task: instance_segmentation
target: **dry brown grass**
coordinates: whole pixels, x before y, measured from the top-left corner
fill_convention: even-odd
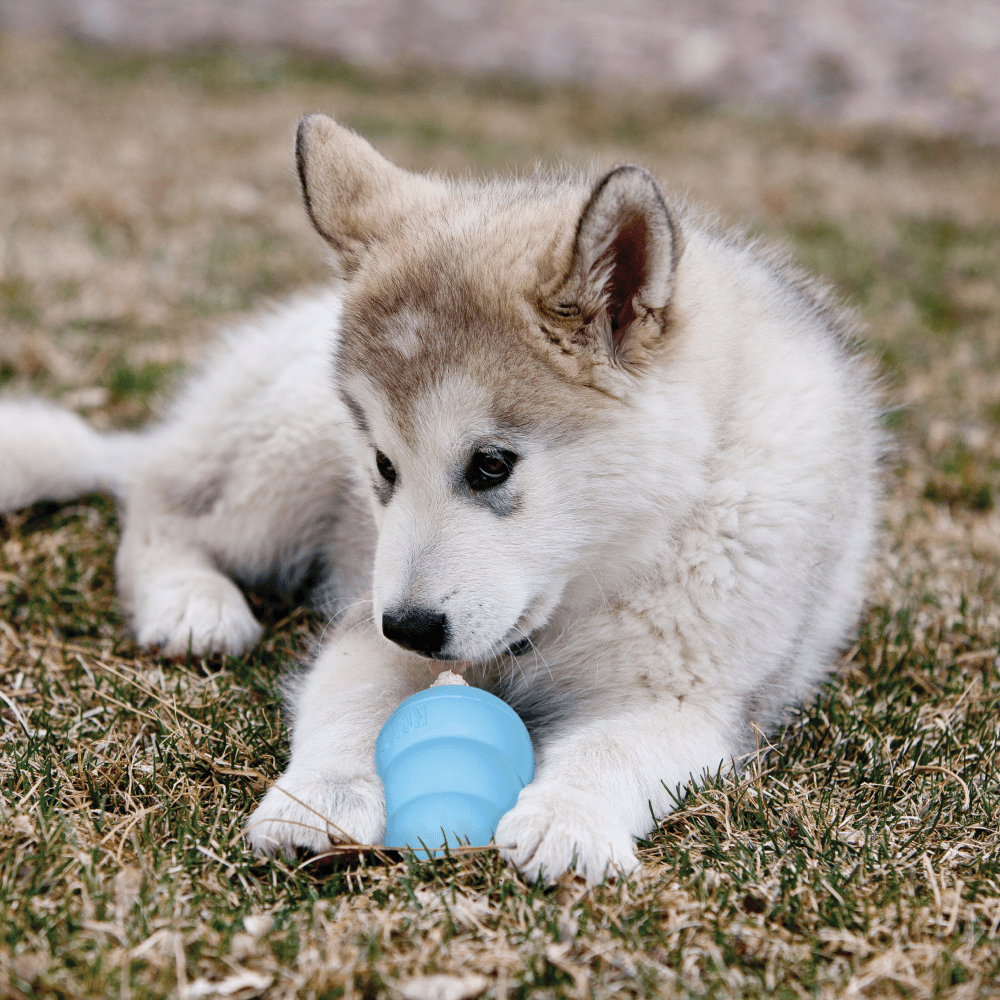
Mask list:
[[[804,995],[971,997],[1000,991],[997,806],[1000,517],[1000,180],[997,151],[894,135],[812,129],[779,119],[745,120],[674,100],[432,76],[374,77],[341,67],[279,57],[123,57],[0,38],[0,385],[62,398],[102,426],[135,424],[154,416],[167,389],[222,320],[267,298],[323,280],[322,253],[298,205],[289,158],[298,115],[321,108],[356,126],[402,165],[455,171],[501,169],[541,162],[639,160],[726,218],[792,243],[803,262],[827,274],[860,305],[902,408],[892,420],[901,442],[870,613],[842,671],[743,774],[695,788],[642,848],[646,864],[634,881],[589,890],[569,879],[550,891],[523,883],[492,856],[333,867],[253,861],[238,834],[245,815],[286,759],[276,678],[305,649],[319,622],[310,610],[254,595],[267,630],[261,650],[239,660],[164,663],[132,646],[113,595],[114,508],[100,497],[8,516],[0,533],[0,912],[0,996],[417,996]]]

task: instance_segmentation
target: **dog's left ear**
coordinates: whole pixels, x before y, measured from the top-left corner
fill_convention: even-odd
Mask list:
[[[627,364],[639,343],[648,343],[665,329],[678,261],[684,246],[678,222],[668,207],[658,182],[646,169],[633,165],[622,165],[611,170],[596,185],[578,223],[570,271],[559,292],[556,313],[578,310],[588,339],[607,350],[615,361]]]

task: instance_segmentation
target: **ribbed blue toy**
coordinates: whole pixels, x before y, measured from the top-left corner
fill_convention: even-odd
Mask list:
[[[534,759],[530,737],[521,719],[505,702],[486,691],[458,684],[431,687],[406,699],[387,720],[376,741],[376,770],[384,784],[387,814],[385,847],[400,849],[408,845],[424,856],[422,848],[454,847],[463,844],[482,846],[490,842],[499,819],[515,805],[519,791],[534,778]]]

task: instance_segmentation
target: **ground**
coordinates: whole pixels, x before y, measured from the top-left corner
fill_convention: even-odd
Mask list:
[[[115,508],[106,497],[32,508],[0,522],[0,997],[362,997],[851,996],[973,997],[1000,990],[998,827],[1000,585],[1000,175],[997,149],[881,131],[846,131],[736,115],[680,99],[428,74],[372,75],[333,63],[279,56],[128,57],[0,37],[0,385],[64,400],[104,428],[148,421],[219,324],[249,308],[324,279],[323,252],[298,205],[289,148],[298,115],[323,109],[360,130],[400,164],[455,172],[523,169],[535,162],[644,162],[671,187],[768,239],[787,242],[804,265],[827,275],[859,310],[883,368],[897,450],[887,475],[886,528],[860,633],[831,681],[734,776],[695,786],[641,848],[644,866],[634,878],[591,889],[568,878],[552,889],[525,884],[490,851],[430,863],[369,857],[326,863],[254,860],[239,834],[246,815],[284,764],[288,745],[279,702],[280,674],[305,656],[324,623],[302,601],[250,596],[267,629],[260,649],[243,658],[165,662],[134,647],[114,597]]]

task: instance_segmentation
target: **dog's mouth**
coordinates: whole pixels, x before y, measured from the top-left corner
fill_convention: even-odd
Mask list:
[[[495,656],[510,656],[517,657],[525,654],[534,648],[533,642],[534,634],[530,634],[521,638],[507,646],[508,647],[498,654],[492,654]],[[430,653],[430,657],[436,661],[457,661],[464,660],[467,658],[454,656],[442,652]]]
[[[516,657],[524,654],[533,649],[533,645],[532,636],[524,636],[524,637],[508,646],[503,655],[508,655]]]

